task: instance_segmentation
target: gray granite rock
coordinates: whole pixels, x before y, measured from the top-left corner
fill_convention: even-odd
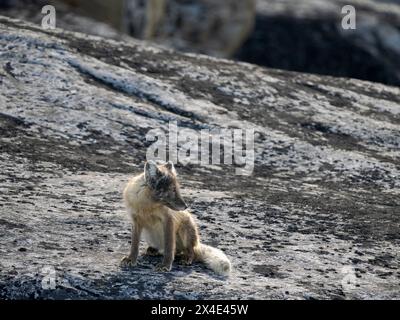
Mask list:
[[[61,30],[44,31],[39,26],[0,16],[0,298],[16,299],[115,298],[216,299],[341,299],[400,298],[399,289],[400,89],[375,83],[267,69],[248,64],[193,55],[185,55],[137,41],[118,42]],[[153,269],[159,258],[141,257],[139,266],[131,270],[120,269],[119,261],[129,248],[130,226],[123,206],[121,192],[128,179],[142,170],[147,148],[146,133],[155,128],[167,130],[170,120],[176,120],[179,126],[197,132],[204,128],[253,128],[255,132],[255,167],[252,176],[237,176],[233,165],[177,165],[184,196],[198,222],[203,241],[225,251],[234,264],[230,278],[219,278],[199,264],[189,267],[175,263],[171,273],[157,273]]]

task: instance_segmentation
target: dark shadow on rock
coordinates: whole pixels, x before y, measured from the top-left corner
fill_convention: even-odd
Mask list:
[[[340,29],[340,19],[324,16],[317,18],[299,18],[292,16],[267,16],[259,14],[256,19],[255,30],[251,36],[237,53],[235,57],[236,59],[268,67],[302,72],[354,78],[394,85],[400,85],[400,80],[398,73],[400,66],[396,59],[387,59],[387,52],[377,50],[378,54],[372,54],[364,47],[350,37],[344,37]]]

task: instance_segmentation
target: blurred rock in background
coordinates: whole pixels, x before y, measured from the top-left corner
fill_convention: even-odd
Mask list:
[[[83,15],[86,15],[98,21],[104,22],[110,25],[117,30],[123,31],[123,16],[125,4],[126,0],[114,0],[110,1],[106,0],[55,0],[57,1],[47,1],[57,4],[58,1],[63,2],[67,4],[77,12]]]
[[[355,78],[395,85],[400,85],[400,0],[344,0],[258,0],[255,30],[250,38],[236,55],[237,59],[261,65],[289,70]],[[341,26],[342,17],[341,8],[346,5],[353,5],[356,9],[356,30],[344,30]]]
[[[116,0],[112,1],[96,0],[57,0],[46,1],[38,0],[1,0],[0,5],[0,14],[40,23],[41,18],[40,5],[51,3],[57,6],[57,26],[65,29],[119,39],[133,37],[152,41],[182,51],[200,53],[221,57],[231,58],[269,67],[305,72],[362,79],[394,85],[400,85],[400,0],[222,0]],[[342,7],[346,5],[352,5],[356,8],[357,18],[357,28],[353,30],[344,30],[341,26],[342,16]]]
[[[0,15],[2,15],[26,21],[32,22],[36,24],[40,24],[44,15],[40,12],[43,6],[49,4],[55,5],[56,11],[56,24],[57,28],[110,38],[120,40],[128,37],[122,33],[114,24],[122,17],[117,17],[114,10],[115,17],[110,14],[107,17],[104,12],[109,12],[108,8],[104,6],[94,6],[95,0],[85,2],[93,5],[92,10],[87,10],[91,7],[81,6],[78,1],[68,0],[63,1],[51,0],[0,0]],[[98,1],[104,3],[111,3],[111,1]],[[101,20],[95,20],[96,17]],[[103,16],[101,15],[103,11]]]
[[[237,51],[249,35],[253,28],[255,13],[255,0],[225,0],[221,1],[209,0],[126,0],[126,29],[128,33],[138,38],[150,40],[170,46],[183,51],[202,53],[222,57],[230,57]]]
[[[252,32],[255,19],[255,0],[225,0],[221,1],[209,0],[115,0],[111,1],[99,0],[47,0],[7,0],[7,8],[13,8],[0,13],[5,15],[39,23],[41,19],[41,6],[49,3],[55,5],[57,10],[57,27],[112,38],[118,38],[118,32],[140,39],[148,40],[174,48],[181,51],[200,53],[227,58],[232,57]],[[105,23],[98,28],[95,21]]]
[[[97,0],[92,1],[80,0],[63,0],[63,2],[69,4],[80,12],[100,21],[107,22],[116,29],[139,39],[148,40],[174,48],[181,51],[201,53],[222,57],[231,57],[241,46],[248,37],[253,29],[255,18],[255,0],[225,0],[221,1],[209,0],[122,0],[109,1]]]

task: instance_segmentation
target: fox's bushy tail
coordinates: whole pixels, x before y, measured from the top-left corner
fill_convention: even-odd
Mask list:
[[[205,263],[207,267],[214,271],[216,273],[220,275],[226,276],[230,273],[231,269],[231,264],[227,256],[220,250],[216,248],[204,244],[200,244],[194,248],[196,259],[201,262]]]

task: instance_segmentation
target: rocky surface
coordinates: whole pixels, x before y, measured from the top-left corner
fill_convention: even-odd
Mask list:
[[[57,26],[69,30],[116,39],[128,39],[132,36],[143,39],[185,52],[195,52],[221,57],[233,57],[237,60],[274,68],[335,76],[355,78],[399,86],[400,82],[400,0],[231,0],[227,1],[199,0],[117,0],[113,1],[93,0],[9,0],[0,4],[0,14],[40,24],[42,17],[41,8],[48,3],[55,5],[57,12]],[[343,14],[342,10],[345,5],[352,5],[356,11],[356,30],[343,30],[342,25]]]
[[[376,0],[257,0],[257,15],[254,32],[251,37],[237,54],[237,59],[270,67],[305,72],[350,77],[400,86],[400,2],[396,0],[380,1]],[[340,26],[343,16],[342,9],[345,5],[352,5],[356,10],[356,30],[345,30]]]
[[[369,299],[400,299],[399,243],[400,145],[400,89],[368,82],[266,69],[252,65],[194,55],[183,55],[137,41],[118,42],[60,30],[44,31],[40,27],[0,16],[0,298],[49,298],[53,299],[84,298],[248,299]],[[145,138],[150,129],[167,130],[169,120],[176,120],[179,126],[197,132],[203,128],[255,128],[255,168],[252,176],[238,176],[233,165],[216,166],[176,165],[182,182],[182,192],[199,224],[203,242],[220,247],[231,258],[234,270],[228,279],[219,278],[198,264],[188,268],[175,263],[171,273],[158,273],[152,270],[158,259],[142,257],[137,268],[123,271],[118,263],[129,247],[130,225],[122,204],[121,191],[131,175],[141,172],[149,142]]]

